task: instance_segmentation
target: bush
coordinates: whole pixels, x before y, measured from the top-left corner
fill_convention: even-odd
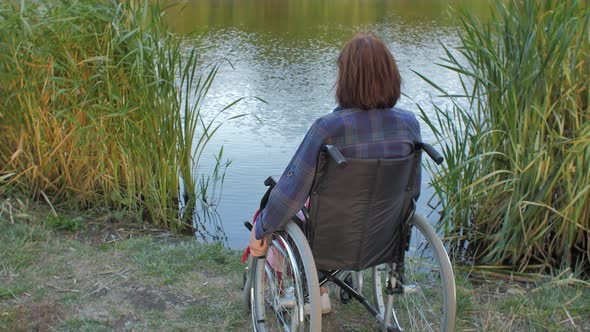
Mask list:
[[[43,0],[28,3],[25,9],[8,2],[0,4],[0,138],[0,195],[17,192],[36,198],[48,198],[53,204],[84,209],[104,207],[128,211],[148,221],[174,230],[189,227],[201,193],[194,172],[201,152],[216,128],[203,122],[199,107],[217,71],[216,65],[203,72],[195,51],[181,49],[182,40],[172,35],[162,19],[163,10],[147,1],[114,1],[87,0],[75,1]],[[185,210],[181,218],[179,213],[182,197]],[[181,196],[180,187],[181,180],[185,189]]]
[[[433,180],[442,211],[440,222],[456,256],[467,256],[478,264],[504,265],[521,270],[536,268],[543,270],[569,267],[588,272],[590,267],[590,175],[590,113],[588,101],[590,80],[590,6],[577,1],[529,0],[497,1],[491,23],[482,23],[466,12],[462,13],[461,46],[454,51],[448,50],[444,66],[457,73],[463,82],[464,96],[450,96],[454,106],[449,110],[437,109],[437,121],[431,121],[422,114],[440,141],[447,163]]]

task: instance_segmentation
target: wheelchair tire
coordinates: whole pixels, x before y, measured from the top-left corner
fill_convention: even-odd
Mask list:
[[[416,214],[410,222],[413,226],[410,247],[405,256],[404,280],[402,294],[393,294],[393,325],[401,330],[410,331],[453,331],[456,311],[456,298],[454,276],[450,261],[442,242],[438,237],[435,231],[425,218]],[[388,265],[384,264],[372,268],[372,276],[371,276],[374,306],[379,310],[381,320],[384,316],[386,300],[385,288],[388,271]]]
[[[247,260],[247,266],[244,272],[243,276],[242,299],[242,307],[245,313],[250,312],[251,298],[250,300],[251,293],[252,283],[252,272],[254,268],[254,257],[250,255]]]
[[[255,259],[250,301],[252,320],[255,331],[321,331],[321,303],[317,272],[310,247],[302,231],[295,223],[290,221],[283,230],[273,234],[267,257]]]

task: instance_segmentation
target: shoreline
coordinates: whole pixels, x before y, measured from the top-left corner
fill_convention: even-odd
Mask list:
[[[88,330],[154,330],[207,331],[212,330],[251,331],[250,317],[241,308],[241,287],[244,265],[240,263],[241,251],[228,249],[217,243],[201,244],[191,236],[179,235],[144,224],[128,223],[113,215],[74,217],[59,214],[55,218],[49,207],[13,208],[11,212],[3,206],[0,222],[0,330],[42,330],[53,329],[61,331]],[[528,280],[495,275],[493,271],[481,274],[470,266],[455,266],[457,276],[458,316],[456,331],[512,331],[531,330],[590,331],[590,282],[576,279],[566,272],[560,275]],[[323,319],[324,330],[368,331],[379,327],[360,304],[340,304],[337,292],[331,291],[334,311]]]

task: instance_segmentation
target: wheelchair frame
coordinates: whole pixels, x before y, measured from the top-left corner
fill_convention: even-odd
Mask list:
[[[315,263],[308,243],[300,239],[305,228],[301,221],[295,218],[288,223],[283,235],[276,233],[272,244],[275,248],[284,247],[286,255],[291,258],[292,273],[298,278],[305,273],[305,283],[299,280],[299,286],[294,287],[299,302],[293,307],[283,307],[275,299],[281,297],[273,293],[274,303],[265,303],[264,290],[260,289],[264,283],[270,284],[273,272],[266,263],[266,256],[257,258],[249,257],[244,277],[243,305],[245,309],[252,311],[252,321],[256,331],[262,331],[279,329],[303,331],[308,329],[312,331],[321,330],[321,309],[319,301],[319,287],[331,282],[340,288],[341,300],[345,294],[357,300],[380,322],[383,331],[405,331],[406,326],[400,322],[393,307],[394,296],[402,297],[415,292],[422,292],[417,285],[404,285],[400,280],[403,276],[397,275],[395,262],[372,267],[372,288],[373,294],[372,303],[363,295],[364,283],[364,275],[362,271],[343,271],[339,270],[319,271],[322,275],[319,279],[315,272]],[[434,322],[437,326],[428,321],[418,328],[410,326],[414,330],[424,330],[426,325],[431,331],[453,331],[456,311],[456,298],[453,272],[449,258],[442,243],[431,226],[425,218],[414,214],[415,206],[412,201],[411,211],[404,222],[421,233],[433,251],[441,279],[442,303],[442,314],[440,322]],[[326,145],[325,149],[339,165],[346,166],[346,160],[335,147]],[[282,328],[268,325],[264,311],[266,306],[272,306],[271,310],[277,317]],[[417,147],[424,150],[439,165],[443,158],[429,145],[418,142]],[[385,297],[380,289],[383,265],[387,273],[384,289]],[[270,177],[264,182],[269,188],[263,202],[276,182]],[[293,249],[284,237],[299,237]],[[304,215],[309,221],[309,212],[304,208]],[[303,252],[300,258],[295,257],[297,252]],[[246,221],[246,227],[251,229],[252,225]],[[305,307],[305,301],[309,302],[310,309]],[[299,267],[300,263],[306,266]],[[307,271],[313,271],[310,275]]]

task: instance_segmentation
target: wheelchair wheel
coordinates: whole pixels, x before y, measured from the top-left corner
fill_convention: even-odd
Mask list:
[[[293,222],[289,222],[283,231],[274,233],[266,258],[255,259],[252,284],[251,305],[252,321],[256,331],[321,331],[321,306],[317,272],[311,251],[304,235],[300,228]]]
[[[454,276],[449,258],[441,241],[432,227],[424,217],[415,214],[411,222],[413,227],[409,251],[405,254],[405,267],[403,281],[403,293],[393,295],[393,325],[401,330],[410,331],[453,331],[456,308],[456,300]],[[373,301],[375,306],[380,312],[380,319],[384,317],[387,298],[385,291],[386,281],[389,268],[388,263],[372,268]]]
[[[345,283],[352,287],[356,291],[361,295],[364,296],[368,293],[370,293],[370,288],[367,287],[364,281],[365,279],[365,275],[368,275],[370,269],[366,269],[361,271],[354,271],[346,270],[341,272],[337,277]],[[351,295],[343,289],[340,289],[339,294],[341,304],[346,304],[351,301]]]
[[[253,256],[250,255],[247,260],[247,266],[245,269],[243,276],[242,300],[242,305],[243,309],[246,313],[250,311],[251,299],[252,277],[251,279],[252,273],[253,268],[254,270],[254,265],[255,261]]]

